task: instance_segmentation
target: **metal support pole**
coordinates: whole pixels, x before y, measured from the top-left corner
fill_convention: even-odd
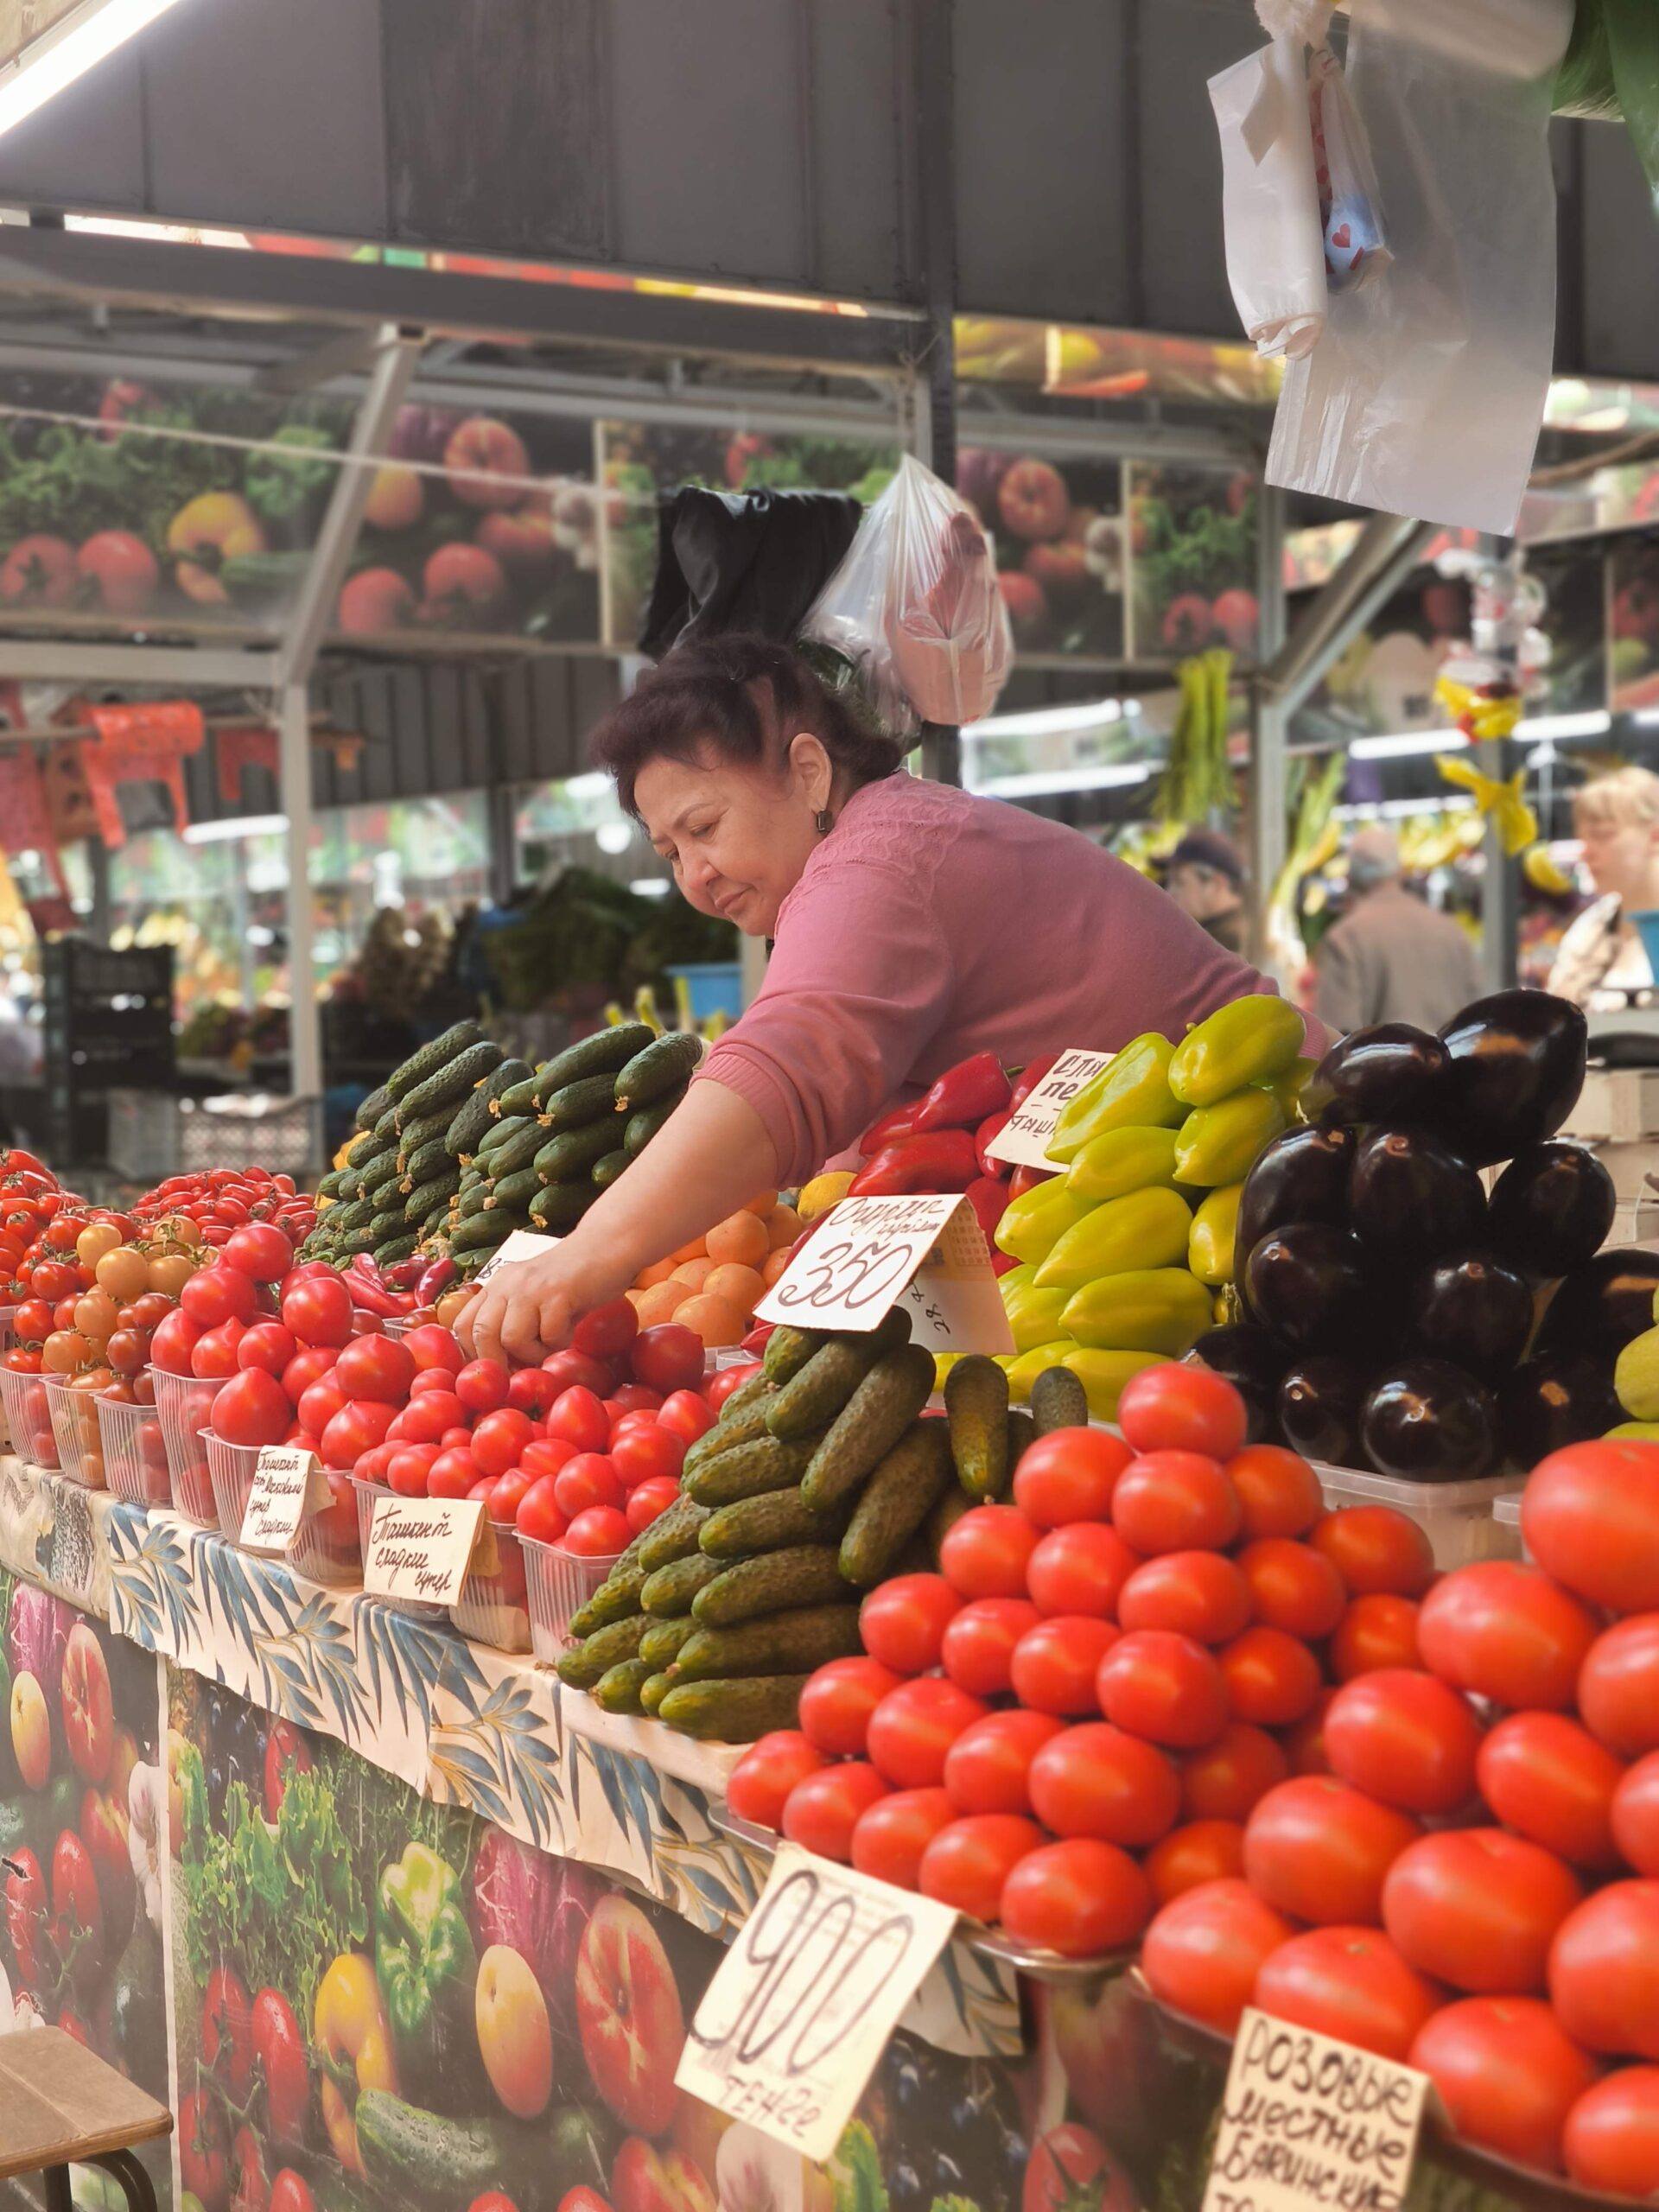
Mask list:
[[[1512,540],[1484,536],[1480,550],[1491,566],[1475,581],[1474,640],[1477,652],[1490,652],[1501,683],[1520,690],[1520,648],[1527,623],[1520,588],[1521,557]],[[1513,988],[1518,976],[1519,861],[1506,854],[1495,816],[1488,814],[1482,839],[1484,864],[1482,901],[1481,969],[1489,992]],[[1497,781],[1512,772],[1514,747],[1506,740],[1481,741],[1474,748],[1479,772]]]
[[[288,886],[285,903],[291,1002],[289,1018],[290,1096],[321,1098],[323,1085],[320,1015],[315,975],[313,901],[308,875],[312,811],[308,691],[303,682],[286,685],[280,697],[279,778],[282,807],[287,819]]]
[[[1283,707],[1268,696],[1259,677],[1250,683],[1251,766],[1249,804],[1250,943],[1258,964],[1266,957],[1268,904],[1285,861],[1287,851],[1287,737],[1289,715]],[[1284,646],[1286,613],[1283,575],[1284,493],[1264,484],[1258,487],[1257,587],[1260,656],[1263,665],[1273,661]]]

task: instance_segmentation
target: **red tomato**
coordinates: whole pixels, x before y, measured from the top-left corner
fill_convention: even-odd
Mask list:
[[[989,1713],[969,1724],[949,1748],[944,1766],[944,1785],[956,1812],[962,1814],[995,1812],[1028,1814],[1031,1809],[1028,1783],[1029,1765],[1037,1751],[1062,1730],[1061,1720],[1042,1713],[1016,1709]]]
[[[509,1407],[489,1413],[478,1421],[473,1432],[472,1452],[481,1471],[491,1475],[500,1475],[518,1464],[523,1450],[534,1440],[535,1432],[528,1415]]]
[[[330,1347],[300,1349],[284,1366],[281,1378],[286,1394],[296,1407],[307,1388],[332,1372],[335,1355]]]
[[[290,1282],[283,1294],[281,1319],[302,1345],[344,1347],[353,1335],[353,1313],[349,1290],[336,1274]]]
[[[1158,1911],[1146,1931],[1141,1948],[1141,1969],[1154,1998],[1174,2011],[1230,2036],[1236,2031],[1243,2011],[1252,2000],[1258,1974],[1265,1961],[1292,1936],[1293,1925],[1259,1897],[1246,1881],[1224,1879],[1187,1891]]]
[[[705,1355],[702,1340],[691,1329],[671,1322],[643,1330],[632,1340],[632,1364],[634,1379],[666,1395],[697,1386],[702,1376]]]
[[[321,1434],[321,1453],[326,1466],[343,1470],[351,1468],[361,1453],[383,1442],[397,1408],[388,1403],[369,1400],[352,1400],[329,1420]]]
[[[663,1402],[662,1395],[642,1384],[630,1382],[618,1385],[609,1392],[606,1402],[618,1407],[624,1414],[643,1412],[654,1414],[659,1410]]]
[[[1564,2162],[1569,2177],[1581,2186],[1643,2200],[1659,2192],[1659,2067],[1636,2066],[1619,2069],[1584,2092],[1568,2115],[1564,2135]]]
[[[900,1675],[922,1675],[939,1663],[946,1626],[961,1607],[961,1600],[941,1575],[919,1573],[897,1577],[880,1585],[861,1600],[859,1630],[868,1654]]]
[[[1212,1742],[1186,1755],[1177,1763],[1180,1779],[1182,1818],[1189,1821],[1243,1821],[1265,1793],[1288,1777],[1287,1755],[1274,1738],[1256,1726],[1232,1720]]]
[[[678,1481],[674,1478],[652,1478],[637,1484],[626,1495],[624,1513],[630,1530],[636,1535],[676,1503],[680,1494]]]
[[[242,1370],[223,1383],[213,1398],[209,1421],[214,1433],[232,1444],[246,1446],[279,1445],[286,1436],[293,1417],[293,1408],[276,1376],[257,1367]]]
[[[928,1844],[920,1861],[918,1882],[919,1891],[982,1922],[995,1921],[1005,1882],[1019,1863],[1043,1842],[1042,1834],[1033,1821],[1014,1815],[986,1814],[955,1819]]]
[[[1243,1824],[1233,1820],[1210,1820],[1186,1823],[1172,1830],[1145,1857],[1145,1868],[1154,1903],[1160,1907],[1179,1895],[1215,1880],[1240,1878],[1243,1874]]]
[[[703,1393],[707,1404],[717,1413],[728,1399],[760,1371],[760,1363],[729,1366],[707,1377],[704,1385]]]
[[[1112,1526],[1086,1522],[1047,1532],[1031,1551],[1026,1569],[1026,1591],[1042,1613],[1052,1615],[1090,1615],[1108,1619],[1115,1614],[1123,1586],[1141,1560]],[[946,1541],[976,1516],[964,1514],[947,1537]]]
[[[1351,1595],[1388,1594],[1415,1599],[1429,1587],[1435,1573],[1432,1547],[1423,1529],[1406,1516],[1387,1506],[1346,1507],[1323,1516],[1314,1525],[1308,1540],[1337,1569]]]
[[[1364,1674],[1386,1669],[1416,1669],[1421,1664],[1417,1637],[1419,1604],[1392,1593],[1372,1593],[1351,1599],[1329,1644],[1330,1669],[1338,1682],[1345,1682]]]
[[[1163,1363],[1138,1371],[1124,1387],[1118,1401],[1117,1421],[1125,1439],[1137,1454],[1174,1449],[1225,1461],[1237,1452],[1245,1442],[1247,1419],[1243,1400],[1231,1384],[1208,1370],[1174,1363]]]
[[[252,1222],[235,1231],[224,1248],[224,1260],[257,1283],[274,1284],[281,1281],[292,1263],[293,1249],[283,1230],[268,1223]]]
[[[874,1657],[848,1657],[830,1662],[814,1671],[802,1690],[799,1703],[799,1726],[810,1741],[828,1756],[864,1756],[869,1718],[885,1696],[898,1687],[903,1677]]]
[[[1035,1627],[1041,1617],[1029,1600],[1017,1598],[991,1598],[975,1600],[964,1605],[946,1623],[939,1655],[945,1672],[958,1686],[976,1695],[987,1697],[1006,1694],[1012,1686],[1011,1664],[1015,1646],[1027,1631]]]
[[[1014,1478],[1014,1503],[1036,1527],[1048,1529],[1079,1521],[1105,1521],[1109,1516],[1114,1488],[1133,1455],[1121,1439],[1099,1430],[1080,1427],[1051,1431],[1027,1446],[1021,1453]]]
[[[895,1788],[910,1789],[939,1786],[943,1780],[946,1756],[951,1745],[970,1722],[984,1716],[989,1708],[950,1681],[931,1676],[905,1682],[885,1696],[870,1719],[867,1732],[868,1757],[884,1780]]]
[[[1563,1861],[1541,1847],[1497,1828],[1447,1831],[1423,1838],[1403,1851],[1390,1867],[1382,1891],[1382,1922],[1402,1954],[1418,1968],[1471,1993],[1497,1994],[1543,1989],[1549,1946],[1558,1928],[1582,1897],[1582,1885]]]
[[[264,1321],[249,1328],[238,1343],[237,1352],[238,1366],[244,1368],[258,1367],[280,1380],[298,1351],[292,1333],[277,1321]]]
[[[1659,1748],[1659,1612],[1632,1615],[1605,1630],[1592,1643],[1579,1672],[1576,1699],[1581,1717],[1593,1736],[1615,1755],[1632,1759]]]
[[[632,1302],[622,1296],[587,1311],[571,1332],[571,1344],[578,1352],[597,1358],[612,1358],[626,1353],[638,1335],[638,1318]]]
[[[1256,1980],[1255,2003],[1273,2016],[1403,2063],[1418,2034],[1440,2003],[1440,1992],[1402,1958],[1387,1936],[1364,1926],[1327,1926],[1293,1936],[1263,1961]]]
[[[1592,2050],[1659,2059],[1659,1882],[1638,1880],[1614,1884],[1591,1895],[1571,1913],[1557,1932],[1548,1962],[1548,1993],[1566,2032]]]
[[[912,1891],[918,1888],[921,1861],[929,1845],[957,1816],[950,1799],[943,1788],[895,1790],[873,1802],[858,1818],[852,1833],[850,1850],[852,1866],[872,1877]]]
[[[563,1439],[537,1438],[525,1446],[519,1459],[519,1467],[533,1478],[556,1474],[577,1454],[575,1447]]]
[[[555,1476],[555,1494],[561,1510],[571,1518],[593,1507],[621,1509],[625,1497],[624,1488],[609,1458],[592,1452],[577,1454]],[[476,1456],[479,1432],[474,1433],[474,1451]]]
[[[256,1307],[255,1283],[249,1275],[221,1258],[210,1266],[197,1270],[184,1283],[179,1294],[181,1309],[200,1325],[210,1330],[232,1319],[246,1324],[254,1318]]]
[[[947,1532],[939,1548],[940,1571],[950,1586],[963,1599],[1024,1597],[1027,1593],[1027,1567],[1038,1543],[1038,1530],[1015,1506],[985,1503],[962,1515]]]
[[[315,2212],[315,2200],[309,2187],[302,2177],[291,2168],[284,2167],[278,2171],[273,2178],[266,2212]],[[496,2212],[496,2208],[491,2207],[489,2212]]]
[[[684,1440],[653,1419],[648,1424],[612,1438],[610,1452],[624,1489],[631,1490],[640,1482],[664,1478],[677,1480],[687,1448]]]
[[[552,1405],[547,1418],[549,1435],[570,1442],[582,1452],[604,1452],[609,1442],[611,1424],[601,1400],[583,1388],[575,1387],[563,1391]]]
[[[436,1323],[426,1323],[409,1331],[402,1339],[419,1370],[440,1370],[452,1375],[459,1372],[465,1362],[465,1354],[452,1332]]]
[[[1659,1452],[1644,1441],[1611,1440],[1576,1444],[1548,1456],[1533,1471],[1522,1500],[1522,1535],[1530,1554],[1544,1572],[1594,1605],[1621,1614],[1659,1611]]]
[[[568,1527],[567,1517],[558,1510],[554,1488],[555,1478],[550,1474],[537,1478],[523,1497],[517,1510],[516,1525],[520,1535],[541,1541],[552,1542],[562,1539]]]
[[[1332,1777],[1295,1777],[1267,1793],[1252,1810],[1245,1831],[1245,1871],[1251,1885],[1275,1908],[1305,1921],[1325,1924],[1380,1925],[1382,1885],[1392,1862],[1422,1834],[1417,1821],[1368,1797]]]
[[[664,1396],[658,1415],[661,1425],[683,1437],[688,1446],[715,1425],[716,1414],[710,1404],[694,1389],[675,1389]]]
[[[425,1497],[429,1470],[441,1453],[435,1445],[407,1445],[397,1449],[386,1463],[384,1478],[388,1486],[402,1496]],[[355,1463],[353,1472],[363,1473],[365,1461],[376,1456],[372,1452]]]
[[[1571,2111],[1596,2078],[1596,2063],[1567,2036],[1548,2004],[1524,1996],[1469,1999],[1440,2009],[1420,2031],[1408,2055],[1410,2065],[1431,2075],[1446,2106],[1454,2130],[1466,2141],[1539,2171],[1559,2173],[1563,2170],[1562,2135]]]
[[[453,1387],[454,1370],[442,1365],[434,1364],[424,1368],[417,1367],[410,1386],[410,1401],[429,1392],[442,1392],[459,1408],[460,1401],[454,1398]],[[406,1347],[409,1339],[404,1338]]]
[[[330,1373],[305,1389],[297,1402],[297,1414],[302,1427],[311,1434],[320,1436],[329,1422],[346,1406],[346,1399]]]
[[[1290,1539],[1266,1538],[1249,1543],[1239,1555],[1238,1567],[1249,1587],[1255,1620],[1308,1641],[1317,1641],[1332,1633],[1349,1603],[1347,1591],[1334,1565],[1312,1546]]]
[[[1626,1770],[1576,1720],[1557,1713],[1516,1713],[1499,1721],[1481,1741],[1475,1766],[1478,1789],[1493,1815],[1505,1825],[1576,1865],[1600,1873],[1616,1867],[1621,1850],[1642,1872],[1652,1871],[1631,1857],[1630,1843],[1622,1834],[1616,1841],[1613,1814]]]
[[[464,1410],[452,1391],[441,1388],[433,1388],[416,1392],[398,1416],[402,1435],[412,1441],[440,1441],[449,1428],[465,1425]],[[442,1375],[445,1370],[434,1369],[427,1371]]]
[[[194,1350],[203,1333],[181,1309],[168,1313],[156,1326],[151,1340],[151,1362],[161,1372],[187,1376],[193,1373],[192,1360]],[[19,1321],[29,1312],[28,1304],[19,1309]],[[32,1332],[19,1329],[27,1340],[35,1340]],[[43,1328],[40,1333],[41,1338],[48,1332]]]
[[[1175,1824],[1180,1795],[1175,1770],[1165,1753],[1103,1721],[1066,1728],[1034,1754],[1028,1774],[1033,1809],[1042,1823],[1058,1835],[1088,1835],[1131,1849],[1152,1845]]]
[[[998,1913],[1006,1932],[1018,1941],[1044,1947],[1063,1956],[1083,1957],[1103,1955],[1131,1945],[1145,1925],[1153,1906],[1147,1878],[1133,1858],[1116,1847],[1093,1838],[1077,1837],[1044,1845],[1021,1857],[1005,1879]]]
[[[1227,1643],[1242,1632],[1251,1619],[1250,1591],[1237,1565],[1213,1551],[1191,1550],[1167,1553],[1134,1569],[1119,1592],[1116,1611],[1119,1624],[1125,1630],[1148,1630],[1176,1632],[1205,1644]]]
[[[505,1525],[516,1524],[518,1507],[537,1478],[520,1466],[495,1479],[490,1497],[489,1515],[493,1521]]]
[[[508,1377],[507,1408],[539,1419],[544,1416],[560,1394],[556,1380],[539,1368],[520,1368]]]
[[[1367,1675],[1340,1689],[1331,1702],[1325,1720],[1325,1751],[1331,1770],[1344,1781],[1408,1812],[1448,1814],[1463,1803],[1474,1787],[1481,1732],[1465,1700],[1432,1676],[1415,1671],[1392,1669]]]
[[[1266,1726],[1286,1726],[1301,1719],[1312,1708],[1320,1692],[1321,1678],[1318,1662],[1306,1644],[1280,1630],[1252,1626],[1217,1654],[1234,1717]]]
[[[383,1336],[360,1335],[355,1337],[340,1351],[334,1370],[336,1382],[349,1400],[379,1400],[399,1407],[405,1402],[416,1369],[412,1357],[400,1341]]]
[[[1659,1751],[1639,1759],[1618,1782],[1611,1804],[1611,1829],[1619,1853],[1637,1873],[1650,1877],[1659,1875]]]
[[[384,1444],[359,1456],[351,1470],[351,1479],[365,1483],[388,1484],[390,1469],[394,1460],[402,1456],[402,1449],[395,1445]],[[319,1440],[301,1431],[296,1440],[315,1451]],[[410,1494],[424,1495],[424,1477],[423,1471],[419,1490]],[[427,1463],[423,1459],[423,1471]]]
[[[1058,1615],[1040,1619],[1021,1637],[1011,1656],[1010,1684],[1022,1705],[1040,1714],[1070,1717],[1097,1715],[1101,1709],[1096,1684],[1097,1671],[1119,1635],[1112,1624],[1089,1615]]]
[[[583,1387],[602,1399],[613,1386],[614,1377],[610,1364],[568,1348],[548,1356],[542,1363],[542,1370],[553,1377],[561,1393],[569,1388]]]
[[[782,1824],[784,1836],[809,1850],[842,1864],[850,1863],[854,1830],[861,1814],[887,1793],[887,1786],[874,1767],[864,1762],[848,1761],[825,1767],[797,1783],[785,1802]]]
[[[750,1745],[729,1776],[727,1802],[734,1815],[773,1831],[780,1827],[785,1801],[797,1783],[825,1765],[822,1756],[798,1731],[779,1730],[762,1736]]]
[[[1220,1462],[1190,1451],[1160,1450],[1146,1453],[1133,1462],[1120,1478],[1113,1497],[1112,1523],[1126,1543],[1143,1556],[1198,1549],[1223,1550],[1235,1539],[1241,1525],[1243,1508]]]
[[[486,1414],[506,1405],[510,1382],[505,1370],[493,1361],[479,1358],[466,1363],[454,1373],[454,1392],[471,1414]]]
[[[626,1517],[613,1508],[594,1505],[572,1518],[563,1540],[567,1550],[578,1556],[601,1558],[617,1557],[626,1547],[632,1536]]]
[[[1596,1637],[1598,1623],[1588,1609],[1535,1570],[1511,1561],[1486,1560],[1458,1569],[1440,1580],[1423,1600],[1416,1626],[1423,1664],[1453,1686],[1513,1709],[1561,1710],[1573,1705],[1579,1670]]]
[[[207,1331],[197,1341],[191,1352],[192,1373],[200,1379],[225,1379],[236,1372],[237,1352],[245,1326],[232,1318]]]
[[[1226,1461],[1226,1471],[1238,1495],[1243,1515],[1242,1533],[1250,1542],[1269,1538],[1299,1538],[1309,1532],[1323,1511],[1323,1496],[1316,1472],[1306,1459],[1281,1446],[1259,1443],[1247,1446]]]

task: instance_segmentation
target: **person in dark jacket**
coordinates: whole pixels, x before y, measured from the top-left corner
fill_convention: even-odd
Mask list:
[[[1242,954],[1245,949],[1247,919],[1243,898],[1244,871],[1239,855],[1229,838],[1217,831],[1188,831],[1177,844],[1166,866],[1166,887],[1173,899],[1217,941],[1230,951]]]

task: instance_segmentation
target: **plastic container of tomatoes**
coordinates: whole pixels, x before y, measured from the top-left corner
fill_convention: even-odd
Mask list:
[[[123,1501],[148,1507],[168,1507],[172,1502],[171,1477],[158,1412],[155,1406],[118,1402],[101,1395],[95,1399],[108,1489]]]
[[[579,1640],[569,1634],[569,1619],[604,1582],[619,1555],[592,1558],[573,1554],[558,1543],[521,1535],[518,1538],[524,1555],[531,1626],[531,1648],[538,1662],[550,1665]]]
[[[174,1507],[187,1517],[210,1529],[219,1526],[203,1435],[210,1425],[212,1405],[220,1384],[215,1379],[176,1376],[153,1366],[149,1369],[170,1475]]]
[[[286,1555],[289,1562],[301,1573],[320,1584],[335,1587],[358,1586],[361,1580],[361,1553],[358,1516],[354,1509],[347,1517],[336,1512],[337,1499],[327,1507],[304,1514]],[[207,1429],[203,1435],[220,1529],[239,1548],[240,1534],[257,1469],[260,1448],[231,1443]]]
[[[58,1471],[60,1465],[59,1450],[52,1423],[45,1378],[41,1373],[18,1373],[0,1367],[0,1405],[3,1405],[6,1426],[14,1452],[28,1464],[47,1471]]]
[[[1521,1535],[1522,1489],[1515,1489],[1496,1500],[1492,1507],[1493,1519],[1506,1531],[1513,1548],[1501,1555],[1531,1560],[1531,1556]]]
[[[57,1445],[59,1466],[65,1478],[92,1490],[105,1488],[104,1457],[94,1392],[75,1387],[66,1376],[43,1374],[42,1378],[52,1428]]]
[[[1429,1537],[1437,1568],[1446,1571],[1478,1560],[1519,1558],[1518,1527],[1497,1517],[1497,1506],[1508,1497],[1518,1501],[1524,1481],[1505,1474],[1459,1483],[1414,1482],[1314,1461],[1327,1509],[1363,1504],[1389,1505],[1420,1524]]]
[[[486,1573],[471,1568],[464,1577],[457,1602],[449,1610],[454,1627],[467,1638],[509,1653],[528,1653],[533,1649],[532,1622],[528,1610],[526,1565],[522,1541],[511,1524],[491,1522],[498,1557],[495,1572]]]
[[[369,1555],[374,1511],[380,1501],[398,1496],[390,1486],[351,1478],[356,1501],[360,1560]],[[445,1621],[451,1610],[442,1603],[376,1592],[369,1594],[372,1601],[415,1618],[430,1621]]]

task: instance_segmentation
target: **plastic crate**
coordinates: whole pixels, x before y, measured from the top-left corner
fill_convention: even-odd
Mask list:
[[[361,1554],[357,1518],[353,1519],[349,1543],[333,1532],[332,1508],[303,1515],[286,1558],[299,1573],[319,1583],[336,1587],[358,1586],[361,1580]],[[259,1447],[234,1445],[207,1429],[203,1435],[220,1531],[240,1548],[242,1526],[257,1471]]]
[[[112,1165],[130,1179],[152,1182],[170,1175],[237,1164],[303,1176],[324,1159],[320,1100],[238,1093],[201,1099],[181,1098],[163,1090],[110,1090],[107,1153]]]
[[[212,1404],[220,1384],[213,1379],[175,1376],[153,1367],[149,1368],[170,1475],[174,1507],[187,1517],[210,1529],[219,1526],[203,1435],[210,1426]]]
[[[14,1453],[30,1465],[48,1471],[57,1471],[60,1465],[59,1451],[53,1427],[44,1376],[38,1374],[21,1374],[0,1368],[0,1405],[3,1405],[7,1428]]]
[[[470,1639],[510,1653],[529,1653],[533,1649],[532,1628],[527,1604],[527,1571],[521,1541],[515,1529],[507,1524],[492,1523],[498,1554],[497,1572],[488,1574],[470,1569],[464,1577],[458,1599],[449,1613],[455,1629]]]
[[[1507,1546],[1497,1552],[1497,1555],[1530,1560],[1531,1555],[1526,1548],[1521,1534],[1522,1491],[1518,1489],[1498,1498],[1492,1506],[1493,1521],[1505,1532]]]
[[[571,1617],[603,1583],[618,1557],[588,1558],[574,1555],[557,1544],[522,1535],[518,1540],[524,1556],[531,1624],[531,1648],[537,1661],[551,1664],[578,1641],[568,1630]]]
[[[1494,1516],[1497,1503],[1509,1495],[1518,1498],[1524,1482],[1519,1478],[1503,1475],[1459,1483],[1414,1482],[1314,1461],[1327,1509],[1359,1504],[1383,1504],[1394,1507],[1422,1527],[1430,1539],[1436,1567],[1443,1571],[1490,1558],[1512,1558],[1517,1555],[1510,1530]]]
[[[102,1440],[106,1482],[111,1491],[124,1501],[149,1507],[168,1507],[172,1502],[171,1479],[159,1415],[155,1406],[127,1403],[100,1396],[95,1401]]]
[[[365,1560],[369,1553],[375,1507],[380,1500],[397,1495],[389,1486],[352,1478],[356,1497],[360,1558]],[[441,1603],[376,1592],[369,1594],[373,1601],[416,1618],[435,1622],[448,1619],[450,1609]]]
[[[65,1478],[92,1490],[105,1488],[103,1452],[94,1393],[73,1388],[65,1377],[48,1375],[42,1377],[61,1471]]]

